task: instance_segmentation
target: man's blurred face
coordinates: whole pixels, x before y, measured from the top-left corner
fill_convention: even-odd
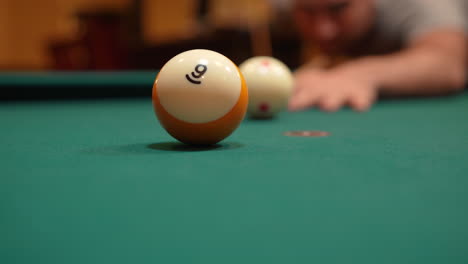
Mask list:
[[[370,29],[374,20],[375,13],[374,4],[374,0],[294,0],[294,15],[299,31],[303,37],[319,46],[322,51],[329,53],[335,53],[346,49],[356,41],[365,36]]]

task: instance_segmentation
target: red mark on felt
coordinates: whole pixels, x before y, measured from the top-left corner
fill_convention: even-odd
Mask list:
[[[261,112],[269,112],[270,108],[269,104],[266,103],[262,103],[258,106],[260,107],[258,107]]]

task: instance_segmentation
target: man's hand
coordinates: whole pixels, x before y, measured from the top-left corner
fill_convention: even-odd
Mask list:
[[[324,71],[315,69],[306,68],[300,70],[295,73],[295,86],[292,97],[289,102],[289,111],[298,111],[313,107],[317,107],[322,110],[331,112],[339,110],[343,106],[347,105],[357,111],[365,111],[369,109],[376,99],[377,93],[377,86],[372,80],[370,75],[354,72],[339,70]]]
[[[386,55],[365,57],[344,63],[334,68],[325,71],[309,68],[300,69],[295,75],[295,89],[289,104],[289,110],[296,111],[316,106],[325,111],[335,111],[346,104],[358,111],[365,111],[372,105],[378,93],[384,96],[416,96],[443,95],[462,91],[467,81],[467,38],[464,33],[452,30],[440,30],[425,34],[414,40],[402,51]]]

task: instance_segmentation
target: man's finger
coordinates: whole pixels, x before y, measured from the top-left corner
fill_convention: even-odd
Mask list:
[[[346,94],[343,93],[339,91],[335,91],[333,92],[328,94],[322,97],[318,103],[321,110],[329,112],[333,112],[337,111],[344,105],[346,97]]]
[[[376,98],[376,96],[374,92],[367,91],[363,91],[363,92],[354,93],[350,95],[349,100],[349,106],[352,108],[356,111],[363,112],[369,110]]]
[[[288,109],[291,111],[297,111],[304,110],[308,108],[313,107],[316,103],[320,95],[319,91],[312,89],[308,88],[310,89],[303,89],[296,94],[292,96],[292,97],[289,102]]]

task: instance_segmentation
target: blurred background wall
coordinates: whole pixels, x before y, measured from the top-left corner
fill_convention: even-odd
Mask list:
[[[181,51],[192,48],[210,48],[223,53],[237,62],[251,55],[272,55],[273,50],[278,50],[278,57],[290,58],[291,54],[282,54],[281,49],[286,50],[285,45],[295,45],[288,32],[279,30],[284,23],[274,24],[284,18],[278,13],[278,6],[283,7],[289,0],[115,0],[0,0],[0,70],[110,70],[159,68],[164,61]]]
[[[72,39],[77,35],[78,23],[75,14],[80,10],[95,8],[99,6],[105,6],[115,8],[123,8],[128,4],[129,0],[42,0],[38,1],[32,0],[0,0],[0,67],[4,69],[7,68],[16,68],[20,69],[24,68],[41,69],[50,66],[50,59],[47,53],[47,46],[55,39]]]

